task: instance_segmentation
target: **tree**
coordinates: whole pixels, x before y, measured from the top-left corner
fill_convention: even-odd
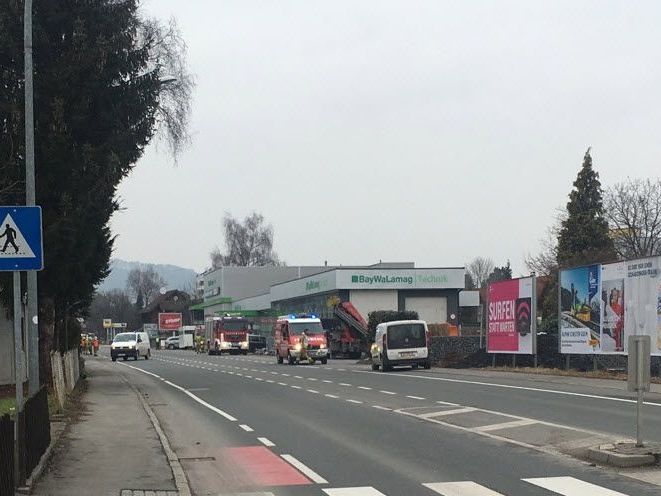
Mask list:
[[[620,258],[627,259],[661,255],[661,179],[652,180],[630,179],[607,189],[604,200],[606,216],[610,225],[614,246]]]
[[[499,267],[495,267],[488,277],[486,282],[489,283],[512,279],[512,272],[509,259],[506,265]]]
[[[109,227],[109,219],[120,206],[115,196],[118,183],[127,176],[154,137],[163,136],[175,156],[188,141],[187,128],[193,82],[186,69],[185,46],[173,22],[166,25],[139,16],[139,0],[101,0],[90,2],[61,0],[49,2],[34,2],[35,141],[37,202],[42,208],[44,239],[45,269],[39,273],[40,308],[39,313],[41,357],[47,360],[56,333],[61,333],[69,316],[82,315],[92,300],[95,287],[106,277],[114,239]],[[0,202],[6,204],[24,204],[23,25],[23,3],[18,0],[0,1],[0,165]],[[42,362],[43,377],[47,379],[49,367]],[[71,302],[84,302],[72,309]]]
[[[165,281],[155,270],[151,265],[144,268],[135,268],[130,271],[127,280],[127,294],[135,300],[137,308],[141,309],[149,305],[153,297],[160,289],[166,285]]]
[[[615,252],[607,221],[604,214],[601,185],[598,174],[593,168],[589,147],[585,154],[582,167],[577,176],[566,207],[567,216],[562,222],[558,238],[557,259],[560,268],[597,262],[606,262],[615,259]]]
[[[494,263],[492,259],[483,257],[476,257],[466,266],[467,273],[469,274],[477,288],[483,288],[494,267]]]
[[[100,292],[96,294],[89,309],[88,315],[86,319],[87,328],[92,332],[98,335],[103,335],[103,319],[110,319],[114,322],[121,322],[127,324],[127,329],[137,329],[140,325],[140,319],[138,310],[131,300],[128,293],[122,290],[115,289],[105,292]]]
[[[273,250],[273,227],[264,223],[264,217],[260,214],[254,212],[241,222],[233,217],[230,213],[226,213],[223,222],[226,250],[224,254],[217,248],[210,253],[213,268],[224,266],[272,266],[281,264],[277,255]]]
[[[470,273],[466,272],[465,277],[465,289],[469,290],[473,290],[477,289],[472,277]]]

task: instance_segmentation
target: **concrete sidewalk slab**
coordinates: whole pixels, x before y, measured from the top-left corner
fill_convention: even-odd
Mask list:
[[[171,469],[160,441],[148,416],[135,393],[111,365],[102,358],[87,357],[86,366],[87,380],[87,391],[81,397],[81,414],[67,429],[54,450],[53,456],[41,480],[36,483],[32,494],[41,496],[98,495],[116,496],[126,489],[142,489],[152,491],[165,491],[167,495],[176,490]]]

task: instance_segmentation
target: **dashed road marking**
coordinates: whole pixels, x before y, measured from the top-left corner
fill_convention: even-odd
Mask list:
[[[329,482],[321,476],[310,468],[291,455],[287,454],[284,454],[280,456],[296,468],[311,480],[318,484],[326,484]]]
[[[244,424],[240,424],[239,427],[245,431],[248,432],[253,432],[254,430],[249,426]]]
[[[263,437],[258,437],[257,439],[263,444],[268,447],[274,447],[275,445],[275,443],[274,443],[267,438]]]

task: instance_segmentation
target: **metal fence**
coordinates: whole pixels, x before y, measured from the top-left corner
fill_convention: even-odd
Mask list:
[[[38,393],[26,401],[23,413],[24,417],[24,423],[25,469],[25,474],[29,475],[37,465],[42,456],[50,444],[50,425],[48,404],[47,387],[42,387]]]
[[[0,496],[13,496],[14,492],[14,425],[8,414],[0,417]]]

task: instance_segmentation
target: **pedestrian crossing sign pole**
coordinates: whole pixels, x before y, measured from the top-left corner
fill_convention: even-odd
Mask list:
[[[22,323],[23,309],[21,294],[21,271],[35,271],[43,269],[43,256],[41,208],[37,206],[0,206],[0,219],[2,223],[0,227],[0,271],[13,272],[13,306],[14,334],[14,368],[16,399],[15,446],[16,453],[22,453],[19,441],[22,437],[19,418],[23,411],[23,387],[25,366],[23,355]],[[22,480],[24,466],[19,456],[16,456],[15,465],[16,480]],[[29,357],[34,360],[38,357]]]

